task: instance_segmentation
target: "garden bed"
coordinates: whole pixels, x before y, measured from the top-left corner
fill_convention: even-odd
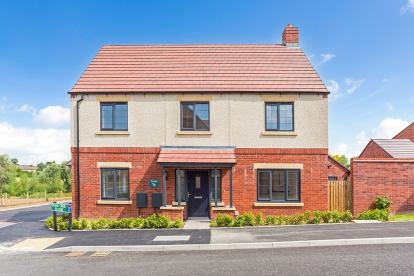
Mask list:
[[[96,230],[119,229],[151,229],[174,228],[182,228],[184,223],[180,220],[176,220],[174,221],[165,216],[154,214],[153,215],[146,217],[123,218],[119,219],[107,219],[103,218],[98,220],[91,220],[81,219],[79,220],[73,219],[72,224],[72,230]],[[57,230],[60,231],[68,230],[69,220],[67,214],[62,216],[57,217]],[[45,227],[53,230],[53,216],[49,216],[45,221]]]

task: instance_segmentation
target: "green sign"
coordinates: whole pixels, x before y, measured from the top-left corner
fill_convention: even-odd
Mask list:
[[[150,188],[157,188],[159,187],[159,183],[158,179],[150,179],[148,183]]]
[[[51,207],[52,211],[56,212],[67,213],[71,213],[72,211],[72,209],[71,204],[65,203],[57,203],[55,202],[51,204]]]

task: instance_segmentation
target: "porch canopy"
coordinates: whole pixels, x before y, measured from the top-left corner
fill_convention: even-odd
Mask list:
[[[236,164],[235,147],[226,146],[210,147],[165,146],[161,146],[160,154],[157,161],[163,168],[163,203],[166,207],[166,167],[191,168],[214,168],[214,172],[215,206],[218,204],[217,195],[217,175],[218,177],[217,168],[224,168],[222,167],[230,168],[230,207],[232,207],[232,167]],[[181,197],[181,192],[178,190],[178,196]],[[181,185],[177,185],[177,189],[181,189]],[[180,198],[177,203],[180,204],[181,200]]]

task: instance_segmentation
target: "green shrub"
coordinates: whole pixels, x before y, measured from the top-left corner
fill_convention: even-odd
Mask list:
[[[385,210],[375,209],[373,210],[369,209],[361,213],[357,216],[357,219],[362,220],[373,220],[388,221],[390,213],[389,210]]]
[[[389,209],[391,205],[393,202],[386,196],[379,196],[374,200],[373,205],[374,209],[385,210]]]
[[[170,222],[169,228],[182,228],[184,223],[180,220],[178,219],[172,222]]]
[[[265,220],[265,224],[268,225],[275,225],[276,223],[276,217],[274,216],[269,215],[267,216],[266,216]]]
[[[234,221],[233,226],[239,227],[242,226],[254,226],[255,224],[255,216],[251,213],[250,212],[248,213],[242,214],[236,217],[236,218]]]
[[[255,217],[255,225],[258,226],[264,225],[265,223],[263,219],[261,214],[257,214]]]
[[[341,214],[340,220],[343,222],[351,222],[353,218],[353,216],[351,212],[352,211],[347,210],[347,211]]]
[[[161,215],[155,214],[153,214],[146,218],[145,219],[143,224],[143,228],[168,228],[170,221],[167,217]]]
[[[228,215],[218,214],[215,221],[217,227],[228,227],[232,226],[233,222],[233,218],[232,217]]]

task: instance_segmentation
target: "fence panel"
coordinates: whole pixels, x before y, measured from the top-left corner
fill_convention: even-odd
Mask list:
[[[347,210],[352,210],[352,186],[350,181],[328,181],[328,207],[330,211],[334,211],[334,210],[338,211],[343,212]]]

